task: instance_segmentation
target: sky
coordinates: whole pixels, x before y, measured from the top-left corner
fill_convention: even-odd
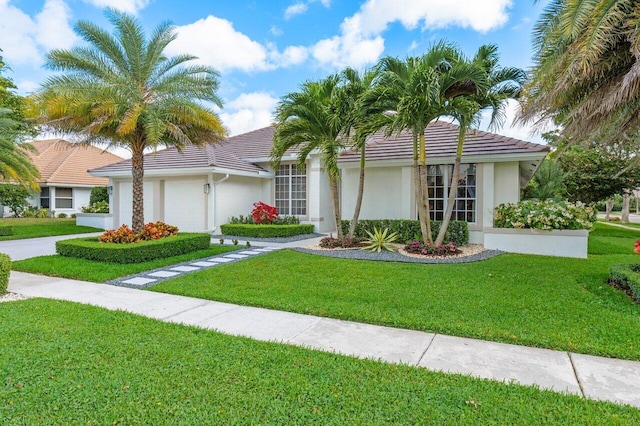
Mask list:
[[[528,70],[532,65],[531,32],[546,2],[527,0],[198,0],[0,0],[0,53],[11,70],[6,76],[12,78],[22,95],[34,91],[52,72],[44,67],[46,53],[52,49],[66,49],[82,42],[73,31],[76,21],[87,20],[111,31],[111,27],[104,15],[105,8],[113,7],[136,16],[149,34],[159,23],[169,20],[175,27],[179,37],[166,48],[170,55],[188,53],[197,56],[199,62],[215,67],[220,73],[220,95],[224,102],[220,117],[232,136],[272,124],[271,114],[281,97],[298,89],[304,81],[323,78],[348,66],[361,70],[371,67],[384,55],[402,58],[424,54],[431,45],[441,40],[453,41],[470,57],[482,44],[494,43],[499,47],[501,66],[515,66]],[[539,135],[532,135],[529,128],[510,126],[517,109],[517,102],[509,104],[507,124],[495,133],[532,141],[540,141]]]

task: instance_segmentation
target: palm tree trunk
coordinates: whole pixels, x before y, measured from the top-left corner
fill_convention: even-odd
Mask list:
[[[451,183],[449,189],[449,193],[447,201],[447,206],[440,229],[435,242],[436,247],[442,245],[450,222],[453,210],[460,178],[461,158],[460,156],[456,156],[454,164]]]
[[[418,150],[419,160],[416,167],[417,173],[417,197],[418,213],[423,241],[426,244],[434,245],[431,230],[431,225],[427,177],[426,152],[424,129],[420,129],[419,142]],[[414,162],[416,156],[414,151]]]
[[[364,187],[365,175],[365,145],[363,144],[361,151],[360,168],[359,181],[357,197],[353,217],[350,223],[350,227],[348,235],[348,239],[352,240],[354,237],[356,226],[357,226],[362,203]]]
[[[143,183],[144,167],[143,150],[134,149],[132,152],[132,176],[133,180],[132,185],[132,228],[135,233],[139,233],[144,227],[144,210],[143,187]]]
[[[343,235],[341,223],[341,217],[339,197],[338,188],[338,184],[339,178],[329,176],[331,197],[333,204],[334,219],[335,221],[337,237],[338,239],[342,239]]]

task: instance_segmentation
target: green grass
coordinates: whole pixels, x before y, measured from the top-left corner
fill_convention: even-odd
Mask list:
[[[634,228],[636,228],[640,230],[640,224],[638,223],[622,223],[618,221],[611,222],[603,221],[605,220],[600,220],[597,222],[605,224],[610,224],[614,226],[619,225]]]
[[[75,279],[100,283],[117,278],[186,261],[203,258],[243,248],[235,246],[211,245],[210,248],[172,257],[131,264],[120,264],[108,263],[78,258],[66,257],[58,255],[42,256],[12,262],[12,270]]]
[[[0,218],[0,226],[8,226],[12,227],[13,235],[0,237],[0,241],[33,238],[52,236],[78,234],[84,233],[101,232],[101,229],[84,226],[76,226],[74,218],[63,219],[57,218]]]
[[[633,245],[638,234],[634,231],[598,224],[589,239],[589,260],[509,254],[481,262],[465,264],[410,264],[336,259],[288,251],[281,251],[166,281],[148,290],[261,307],[425,331],[634,360],[640,360],[640,306],[607,284],[609,265],[616,263],[638,263],[640,256],[633,253]]]
[[[422,369],[363,360],[272,343],[260,342],[157,321],[125,313],[53,300],[33,299],[0,304],[0,417],[4,425],[68,424],[148,424],[152,425],[245,424],[418,424],[446,425],[513,424],[595,424],[636,425],[640,423],[640,410],[526,387],[433,372]]]

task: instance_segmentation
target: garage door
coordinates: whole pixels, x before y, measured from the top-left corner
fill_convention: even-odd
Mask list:
[[[204,231],[206,228],[206,211],[205,204],[206,200],[203,188],[206,181],[203,177],[198,179],[185,179],[165,180],[164,185],[164,221],[169,224],[176,226],[182,231]]]

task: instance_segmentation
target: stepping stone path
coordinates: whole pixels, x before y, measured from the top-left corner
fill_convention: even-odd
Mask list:
[[[154,285],[171,278],[175,278],[186,274],[211,268],[221,264],[239,261],[274,251],[280,249],[275,247],[262,247],[254,249],[218,255],[210,258],[198,259],[168,266],[108,281],[104,284],[134,288],[142,288]]]

